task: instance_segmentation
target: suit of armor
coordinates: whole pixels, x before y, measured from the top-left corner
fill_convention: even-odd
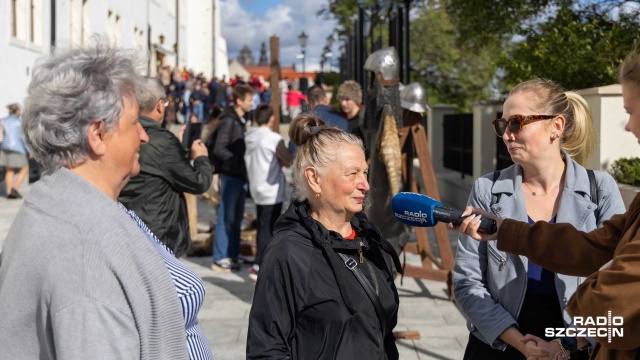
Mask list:
[[[377,226],[385,237],[399,254],[410,237],[404,225],[396,221],[392,215],[391,206],[391,197],[401,191],[402,181],[401,152],[398,133],[398,127],[402,126],[399,85],[398,56],[394,47],[379,50],[370,55],[365,64],[365,69],[372,71],[375,75],[375,80],[366,93],[365,101],[366,107],[365,119],[362,128],[363,135],[370,159],[369,176],[371,188],[371,195],[373,204],[368,215],[371,222]]]

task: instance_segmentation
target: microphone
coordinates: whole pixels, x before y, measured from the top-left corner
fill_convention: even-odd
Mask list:
[[[439,222],[452,223],[458,227],[467,216],[462,217],[462,211],[445,208],[442,203],[425,195],[416,193],[406,192],[401,192],[392,197],[392,209],[394,217],[399,221],[407,225],[418,227],[433,227]],[[497,231],[496,220],[482,217],[478,231],[487,234],[492,234]]]

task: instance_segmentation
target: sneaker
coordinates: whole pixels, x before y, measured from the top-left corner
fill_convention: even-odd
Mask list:
[[[251,281],[256,282],[258,277],[258,271],[257,271],[252,267],[251,266],[248,270],[249,275],[248,276]]]
[[[233,270],[238,270],[241,268],[241,264],[245,262],[242,261],[237,259],[235,260],[230,260],[230,269]]]
[[[218,261],[214,261],[211,267],[212,270],[220,272],[230,272],[232,268],[232,264],[230,259],[229,258],[225,258]]]

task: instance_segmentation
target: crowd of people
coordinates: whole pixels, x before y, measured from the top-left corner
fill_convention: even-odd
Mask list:
[[[257,205],[257,246],[255,260],[248,273],[257,284],[248,324],[247,359],[280,358],[399,358],[394,336],[400,302],[394,276],[402,271],[398,252],[369,218],[370,162],[362,129],[366,112],[359,83],[346,80],[337,91],[339,109],[332,108],[326,89],[316,84],[303,94],[285,79],[279,84],[291,121],[288,148],[282,136],[272,130],[276,110],[270,104],[270,91],[259,79],[207,80],[186,70],[163,68],[157,78],[142,77],[136,53],[99,45],[89,48],[59,49],[36,66],[23,109],[12,103],[0,129],[0,166],[5,166],[8,199],[22,198],[18,190],[27,173],[30,156],[48,171],[29,193],[9,232],[0,256],[0,353],[8,358],[61,358],[212,359],[214,352],[196,317],[205,297],[203,281],[177,258],[187,253],[192,242],[186,196],[204,193],[212,186],[220,188],[211,269],[221,272],[237,271],[243,264],[240,248],[240,231],[247,191]],[[454,295],[471,331],[463,359],[632,359],[639,356],[640,307],[634,304],[640,278],[639,199],[626,211],[616,184],[611,175],[583,167],[596,144],[590,109],[584,98],[548,80],[533,79],[514,86],[503,105],[503,117],[489,124],[506,145],[514,164],[475,180],[461,226],[453,277]],[[640,52],[633,50],[619,68],[625,107],[630,116],[625,128],[640,140]],[[575,328],[574,317],[605,317],[608,310],[623,318],[624,337],[551,337],[545,329]],[[286,195],[283,167],[292,166],[293,190],[288,208],[283,211]],[[495,219],[498,230],[494,235],[478,232],[480,218]],[[173,123],[184,123],[177,135],[166,128]]]

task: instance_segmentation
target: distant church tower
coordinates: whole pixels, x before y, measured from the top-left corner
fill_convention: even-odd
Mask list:
[[[255,60],[251,51],[247,45],[244,45],[239,54],[237,59],[240,64],[244,66],[251,66],[255,65]]]
[[[267,51],[265,42],[262,42],[261,48],[260,51],[260,57],[258,66],[259,65],[264,66],[269,65],[267,57]]]

